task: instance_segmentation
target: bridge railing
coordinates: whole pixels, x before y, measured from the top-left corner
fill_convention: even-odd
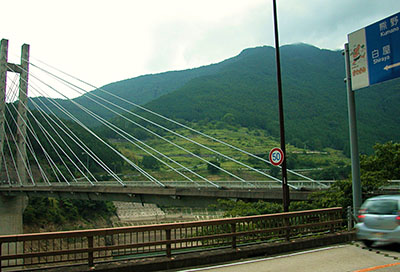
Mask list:
[[[47,267],[76,264],[88,264],[91,268],[97,263],[114,261],[123,258],[140,258],[157,255],[171,257],[175,254],[186,252],[192,249],[201,250],[213,249],[221,247],[230,247],[235,248],[242,245],[251,243],[284,241],[305,236],[337,231],[342,229],[343,225],[342,208],[323,209],[275,214],[181,223],[87,230],[45,233],[0,236],[0,268],[14,269]]]

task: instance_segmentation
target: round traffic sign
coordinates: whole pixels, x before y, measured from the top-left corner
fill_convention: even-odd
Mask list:
[[[269,156],[269,160],[274,166],[278,166],[283,162],[284,156],[283,151],[279,148],[274,148],[270,151]]]

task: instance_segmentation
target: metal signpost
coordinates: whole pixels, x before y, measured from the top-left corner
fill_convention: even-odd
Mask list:
[[[347,83],[349,125],[352,168],[353,190],[353,204],[354,212],[357,213],[362,201],[361,193],[360,170],[356,117],[354,90],[360,89],[381,82],[400,77],[400,13],[397,13],[348,35],[348,44],[345,44],[346,77]]]

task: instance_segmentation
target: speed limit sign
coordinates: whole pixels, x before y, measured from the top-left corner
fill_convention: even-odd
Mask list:
[[[278,166],[283,162],[284,156],[283,151],[279,148],[274,148],[270,151],[269,156],[269,160],[274,166]]]

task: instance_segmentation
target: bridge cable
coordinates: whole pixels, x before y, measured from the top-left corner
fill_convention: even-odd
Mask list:
[[[23,186],[22,178],[20,176],[17,165],[15,161],[15,159],[13,155],[11,154],[13,154],[9,141],[9,139],[6,132],[5,135],[6,136],[9,149],[10,154],[12,158],[17,175],[21,186]],[[16,144],[17,142],[15,138],[11,128],[8,121],[6,119],[5,121],[6,127],[7,127],[15,145],[17,149],[17,153],[18,151],[20,155],[20,157],[22,153],[19,148],[17,144]],[[32,179],[33,184],[34,184],[34,180]],[[25,162],[24,165],[26,168]]]
[[[102,123],[107,122],[110,124],[112,124],[108,121],[92,112],[78,103],[76,103],[77,106],[90,115],[100,121],[101,118],[103,120]],[[135,138],[124,131],[114,125],[111,126],[113,126],[131,137]],[[151,155],[157,159],[160,160],[159,158],[150,153],[150,155]],[[165,157],[166,157],[165,155],[158,151],[157,152]],[[198,176],[199,176],[198,174],[188,169],[190,171]],[[76,87],[71,83],[67,82],[68,84],[73,86]],[[176,169],[172,168],[174,171],[178,171]],[[168,159],[173,161],[172,159],[167,157]],[[184,167],[184,166],[179,164],[179,166]],[[208,183],[209,181],[205,179]],[[63,81],[64,83],[65,85],[65,81]],[[164,163],[166,162],[161,161]],[[179,174],[183,175],[182,173]],[[214,185],[217,186],[218,188],[218,185]],[[111,127],[109,126],[108,126],[109,128]],[[189,180],[191,180],[190,177]],[[96,102],[98,101],[93,101]],[[201,175],[200,177],[202,178]],[[142,141],[141,143],[143,143]],[[154,148],[153,150],[155,150]]]
[[[113,176],[115,175],[118,180],[119,177],[112,173],[112,172],[97,156],[77,135],[56,115],[52,111],[42,100],[38,100],[42,105],[46,107],[49,112],[54,115],[47,115],[48,119],[49,119],[66,135],[80,148],[98,164],[104,168],[107,173]],[[64,140],[59,134],[55,128],[54,130],[57,135],[83,167],[88,174],[90,174],[93,179],[96,183],[98,182],[91,172],[87,169],[85,165],[71,148]],[[74,162],[71,158],[70,160],[77,168],[80,173],[91,183],[89,179],[85,174]],[[33,102],[40,110],[40,112],[45,112],[41,107],[32,100],[29,101]],[[50,116],[54,116],[58,122],[57,122]],[[65,128],[65,129],[58,123],[59,121]],[[48,101],[52,103],[51,99]],[[57,106],[56,104],[53,105]]]
[[[52,146],[58,156],[75,182],[77,182],[77,180],[67,164],[65,162],[61,155],[60,155],[57,150],[52,143],[53,141],[56,145],[68,159],[73,165],[86,179],[92,186],[93,183],[85,174],[81,169],[62,147],[58,143],[53,137],[37,119],[31,111],[27,109],[38,124],[39,127],[46,132],[45,136],[48,141]],[[61,141],[62,141],[65,146],[75,157],[92,177],[95,182],[97,182],[96,178],[92,174],[86,167],[84,164],[70,147],[64,140],[56,129],[51,124],[48,119],[52,119],[50,115],[46,114],[34,100],[28,98],[29,100],[34,106],[40,114],[50,127],[56,134]],[[63,176],[65,181],[70,185],[66,178]],[[35,88],[31,83],[31,87]],[[50,141],[48,137],[50,137],[52,141]],[[52,121],[56,123],[53,119]],[[42,102],[41,100],[38,101]]]
[[[8,168],[7,161],[4,148],[2,148],[2,157],[4,165],[4,168],[6,173],[7,179],[9,186],[12,186],[11,179],[11,175]],[[12,102],[15,97],[15,93],[16,93],[12,87],[11,86],[10,91],[5,93],[7,94],[10,93],[10,98],[6,95],[4,103],[5,103],[5,107],[8,107],[7,103],[7,99],[8,100]],[[6,127],[2,127],[1,129],[3,134],[4,134],[6,138],[7,136],[5,128]],[[2,112],[3,118],[3,120],[7,121],[6,118],[6,111]],[[15,78],[16,81],[17,74],[15,74],[14,78]],[[10,149],[8,142],[7,141],[7,145],[9,148]],[[10,158],[12,155],[12,151],[11,153],[10,151]],[[14,158],[12,157],[12,161],[14,161]],[[0,169],[2,169],[1,166]],[[14,165],[15,167],[15,162]]]
[[[7,127],[15,145],[17,154],[19,154],[22,158],[22,152],[20,149],[11,127],[6,117],[5,119],[5,123]],[[18,170],[17,164],[16,164],[10,144],[8,143],[9,151],[14,163],[14,166],[21,186],[23,186],[23,182]],[[22,160],[24,167],[27,171],[28,174],[31,179],[32,182],[35,186],[35,182],[32,173],[25,160]],[[14,117],[9,108],[10,107],[5,107],[6,111],[8,112],[14,123],[14,124],[17,124],[17,123]],[[12,88],[10,90],[12,94],[13,91],[13,87],[15,92],[15,90],[17,85],[13,82],[14,84]],[[16,128],[20,133],[22,135],[20,128],[16,125]],[[15,109],[14,103],[10,103],[14,108]],[[7,134],[5,131],[5,135],[7,138],[7,142],[8,140]]]
[[[113,151],[119,156],[141,173],[149,179],[154,182],[163,187],[167,187],[165,185],[157,180],[138,166],[135,164],[130,160],[109,144],[102,139],[75,117],[70,113],[67,110],[63,109],[63,111],[67,116],[73,120],[93,136]],[[38,78],[34,76],[32,77],[34,77],[40,82],[51,89],[55,91],[66,99],[70,101],[79,107],[80,105],[67,97],[62,93],[57,90],[48,84],[44,82]],[[121,181],[123,180],[116,180],[121,183],[121,185],[125,186],[125,184]]]
[[[25,120],[22,117],[19,111],[18,111],[13,103],[11,103],[11,105],[21,119],[21,120],[25,125],[29,131],[35,139],[43,151],[48,162],[52,170],[55,174],[57,176],[53,167],[54,164],[56,168],[58,168],[52,160],[51,157],[45,149],[41,143],[32,126],[29,120],[29,119]],[[43,178],[50,186],[50,182],[45,172],[39,162],[29,138],[26,134],[26,140],[27,146],[37,164]],[[30,166],[28,163],[27,165],[25,160],[24,159],[24,164],[26,167],[29,174],[30,172],[30,177],[33,178],[33,175],[31,171]],[[15,124],[17,124],[17,122],[12,114],[7,107],[8,111]],[[18,125],[17,125],[17,129],[20,133],[22,136],[22,134]],[[15,81],[13,83],[16,85]],[[29,109],[28,112],[30,112]]]
[[[74,153],[75,154],[70,147],[64,140],[59,133],[52,125],[48,119],[52,118],[44,112],[36,102],[30,99],[29,101],[32,103],[50,127],[56,134],[66,146],[69,151]],[[68,154],[49,133],[46,130],[46,132],[51,139],[52,141],[48,140],[50,143],[54,142],[56,145],[61,151],[68,159],[79,172],[93,185],[93,184],[90,180],[74,161]],[[77,180],[72,172],[68,166],[65,162],[61,155],[57,152],[57,153],[63,164],[76,183],[78,181]],[[42,128],[44,126],[38,121],[39,123]],[[84,165],[82,162],[81,163]]]
[[[152,134],[158,137],[191,155],[199,159],[232,176],[245,183],[247,183],[255,187],[256,186],[250,183],[228,171],[206,160],[184,148],[172,142],[143,126],[137,123],[104,105],[96,101],[89,97],[87,97],[96,103],[106,108],[122,118],[130,122]],[[215,153],[219,153],[220,155],[225,157],[231,160],[235,160],[231,158],[214,150],[208,148],[181,135],[155,123],[140,116],[136,116],[157,126],[191,142],[202,146],[207,149]],[[54,77],[69,84],[72,84],[75,88],[80,88],[75,85],[64,80],[55,75],[48,72]],[[125,109],[108,101],[104,101],[131,114],[133,114]],[[217,187],[221,187],[220,186],[209,181],[208,182]],[[100,97],[95,96],[98,98],[104,100]],[[265,173],[260,172],[263,174]]]
[[[4,134],[5,138],[8,148],[8,150],[10,154],[11,159],[13,163],[14,168],[17,175],[18,180],[21,186],[23,186],[22,181],[20,180],[22,180],[20,176],[18,171],[17,170],[17,165],[11,148],[8,136],[7,137],[7,133]],[[7,125],[8,128],[8,122],[6,120],[5,124]]]
[[[239,177],[215,164],[204,159],[190,151],[170,141],[149,129],[126,117],[93,99],[87,96],[85,96],[89,99],[112,112],[118,116],[156,136],[176,147],[197,158],[201,160],[207,164],[209,164],[218,169],[228,174],[229,175],[234,177],[243,182],[251,185],[256,188],[256,186]],[[113,106],[127,112],[127,113],[135,115],[135,114],[115,104],[95,95],[91,94],[75,85],[55,75],[50,72],[43,70],[51,75],[57,79],[72,85],[77,88],[83,90],[84,92],[104,101]],[[144,118],[139,115],[137,117],[163,129],[193,143],[201,146],[215,153],[219,153],[217,151],[210,149],[175,132],[158,124]],[[220,153],[220,156],[224,156],[231,160],[235,160],[225,155]],[[207,180],[208,182],[217,187],[221,187],[214,183]],[[38,68],[41,69],[43,68]]]
[[[125,131],[114,125],[108,121],[96,115],[95,119],[99,121],[107,127],[111,129],[111,130],[115,132],[126,140],[157,160],[165,165],[169,168],[185,178],[199,186],[199,184],[198,183],[176,169],[150,152],[138,144],[134,142],[135,141],[136,141],[140,143],[148,148],[154,152],[171,161],[175,163],[179,166],[187,170],[196,175],[199,175],[196,173],[182,165],[171,158],[162,153],[141,141],[135,137],[129,134]],[[135,140],[132,141],[131,139]]]
[[[141,141],[120,128],[114,125],[105,119],[92,112],[78,103],[76,103],[82,107],[84,111],[111,129],[110,126],[114,127],[113,131],[117,133],[126,139],[126,136],[120,134],[123,133],[129,137],[134,139],[138,141],[147,147],[161,155],[166,158],[176,163],[181,167],[188,170],[193,174],[199,177],[205,181],[218,188],[221,187],[220,186],[208,180],[197,173],[187,168],[175,161],[171,158],[149,146]],[[179,146],[156,133],[141,125],[129,119],[125,119],[131,122],[152,134],[163,139],[164,140],[177,147],[183,149]],[[123,118],[127,118],[124,116],[119,114],[103,104],[99,104],[99,102],[92,99],[92,98],[88,97],[89,99],[98,104],[115,113]],[[147,151],[143,150],[147,153],[158,160],[160,159]],[[184,151],[192,154],[191,152],[183,148]],[[121,132],[119,134],[115,129]],[[179,174],[184,175],[180,171]],[[174,167],[174,171],[177,171]],[[190,178],[188,179],[193,181]],[[162,159],[161,162],[166,163],[162,161]]]
[[[88,170],[84,164],[70,147],[64,140],[60,135],[58,131],[49,123],[48,119],[50,119],[53,123],[57,125],[59,129],[84,151],[95,161],[100,165],[104,164],[75,134],[75,133],[68,128],[56,115],[54,115],[60,123],[62,123],[68,131],[68,132],[63,129],[54,119],[47,115],[47,119],[43,114],[44,111],[32,100],[30,100],[35,107],[40,109],[39,112],[43,116],[46,121],[53,129],[53,130],[65,145],[67,148],[81,164],[85,169],[91,176],[95,182],[98,182],[91,172]],[[93,186],[94,184],[90,180],[75,162],[68,155],[60,146],[60,148],[63,152],[78,170]],[[47,107],[41,100],[37,100],[42,103]],[[44,95],[40,91],[36,90],[41,94]],[[59,146],[57,141],[54,142]],[[35,88],[31,83],[31,87]],[[72,136],[76,136],[75,140]],[[52,112],[49,108],[48,111]],[[77,142],[77,140],[80,141],[81,142]],[[71,176],[75,178],[74,175]],[[109,174],[113,174],[109,172]]]
[[[57,149],[54,145],[53,142],[60,148],[61,148],[44,126],[43,126],[32,112],[32,111],[25,106],[26,107],[28,112],[32,117],[37,124],[40,129],[45,137],[47,141],[51,146],[55,152],[57,156],[61,161],[64,166],[72,177],[73,177],[73,175],[67,164],[65,162],[61,155],[59,153]],[[52,160],[50,154],[49,156],[52,162],[51,167],[53,163],[59,173],[67,184],[70,185],[70,184],[65,176],[60,170],[55,162]],[[58,181],[61,183],[60,179],[58,177],[57,172],[53,170],[54,173]],[[36,134],[36,137],[39,141],[39,139],[35,131],[34,130],[31,132]],[[34,127],[31,124],[32,128]],[[30,123],[29,118],[28,121]],[[52,140],[49,139],[51,138]]]
[[[118,182],[125,186],[122,181],[118,176],[113,173],[111,169],[100,160],[93,151],[82,142],[79,137],[77,137],[75,133],[66,126],[64,122],[55,115],[54,115],[60,123],[62,123],[65,128],[69,131],[69,133],[65,132],[65,130],[56,122],[51,118],[50,119],[76,144],[84,151],[97,163],[103,167],[106,171],[107,172],[114,177],[115,177]],[[90,171],[87,169],[81,161],[65,142],[64,142],[69,149],[74,155],[78,160],[85,168],[92,177],[97,183],[97,181]],[[60,106],[54,103],[54,102],[50,100],[42,93],[37,89],[36,89],[39,93],[40,94],[50,102],[57,107],[59,107]],[[46,106],[48,105],[44,104],[39,98],[39,100],[43,105],[47,107],[50,112],[53,112]],[[92,185],[94,185],[86,176],[84,173],[83,174]],[[61,136],[59,136],[62,141],[64,141]],[[81,172],[82,174],[82,172],[79,167],[77,167]],[[60,108],[58,108],[62,111],[64,110]],[[63,112],[68,116],[67,113]],[[70,136],[73,135],[74,137]],[[55,132],[57,132],[56,129]]]
[[[138,139],[127,133],[103,118],[98,116],[92,116],[95,118],[111,129],[115,132],[116,132],[121,136],[128,140],[128,141],[136,146],[148,154],[152,156],[162,163],[166,165],[171,169],[184,177],[190,181],[194,182],[196,185],[200,185],[199,184],[188,177],[162,160],[155,156],[151,153],[139,145],[126,138],[126,136],[122,135],[121,132],[124,133],[130,137],[144,145],[153,151],[157,153],[167,159],[172,161],[181,167],[199,176],[199,175],[191,170],[180,164],[171,158],[170,158],[162,153],[151,147],[146,144]],[[109,127],[112,126],[114,127],[114,129]],[[34,103],[33,99],[30,101]],[[120,132],[116,131],[117,128]],[[86,113],[90,114],[92,113],[88,112]]]
[[[27,146],[36,162],[41,173],[44,179],[48,183],[50,183],[38,160],[36,155],[31,144],[27,144]],[[36,137],[38,137],[33,133],[32,133],[31,129],[26,123],[24,119],[23,121],[28,129],[32,134],[45,154],[45,155],[48,161],[48,155],[46,151],[43,147],[40,142]],[[23,160],[24,165],[27,170],[27,172],[32,180],[34,186],[35,185],[37,184],[34,182],[33,175],[25,160]],[[17,123],[11,112],[7,106],[7,109],[9,113],[15,124]],[[16,144],[16,146],[21,156],[22,153],[19,148],[18,144]],[[11,104],[14,108],[18,114],[20,114],[16,109],[14,105],[12,104]],[[17,126],[17,130],[21,133],[19,126]],[[29,139],[27,136],[26,142],[28,143]],[[15,144],[17,140],[15,140],[13,135],[12,134]],[[50,166],[51,164],[49,160]]]
[[[13,84],[6,93],[4,103],[5,103],[5,107],[8,107],[7,103],[7,99],[11,104],[13,102],[17,94],[16,89],[16,84]],[[2,158],[4,163],[5,173],[6,171],[7,180],[10,187],[11,185],[11,176],[8,169],[6,157],[4,148],[2,148]],[[7,121],[6,118],[6,111],[2,112],[3,118],[3,120]],[[14,76],[14,80],[12,80],[12,82],[16,82],[18,76],[16,73]],[[6,134],[5,127],[2,127],[2,133],[4,133],[6,137],[7,136]],[[12,152],[10,152],[10,155],[12,155]],[[2,169],[1,166],[0,169]]]
[[[135,164],[123,155],[117,151],[116,153],[123,158],[124,158],[128,159],[124,161],[126,161],[131,165],[135,167],[137,165]],[[164,187],[165,187],[165,185],[161,183],[159,183],[156,179],[151,176],[152,177],[148,179],[153,180],[151,181],[155,182]],[[140,173],[141,172],[144,176],[148,177],[146,175],[147,173],[139,167],[141,169],[139,170],[137,169]],[[113,149],[109,147],[111,146],[107,144],[106,144],[102,139],[102,142],[104,145],[105,143],[108,148]],[[95,134],[93,135],[96,135],[97,139],[99,139],[99,137]],[[143,174],[140,170],[141,170],[144,172]],[[115,152],[115,148],[113,151]],[[122,185],[124,185],[123,183]]]
[[[22,117],[20,113],[15,106],[14,103],[10,103],[14,110],[18,115],[24,123],[27,128],[32,134],[32,135],[39,144],[39,145],[42,149],[49,164],[54,174],[55,174],[58,180],[58,177],[54,169],[53,165],[56,165],[51,161],[51,157],[49,156],[44,148],[40,143],[38,138],[29,119],[25,120]],[[38,160],[36,155],[32,144],[27,134],[26,136],[26,142],[27,146],[33,157],[39,169],[44,180],[48,180],[47,176],[45,176],[45,172],[40,164],[39,160]],[[34,177],[33,176],[32,170],[29,163],[27,164],[28,168],[27,171],[30,172],[30,176]],[[7,109],[8,111],[15,124],[17,124],[17,123],[11,112],[10,112],[8,108]],[[16,125],[18,131],[19,130],[20,134],[22,134],[18,125]],[[16,87],[16,83],[15,80],[13,83],[14,83]],[[25,107],[26,109],[26,105],[21,104]],[[30,112],[28,108],[27,112]]]
[[[221,153],[208,147],[194,141],[188,138],[158,124],[141,116],[136,114],[121,107],[105,99],[93,94],[92,92],[88,92],[80,88],[82,90],[87,94],[95,97],[104,101],[122,110],[143,120],[150,123],[171,133],[206,149],[221,156],[252,170],[260,174],[268,177],[282,184],[282,181],[259,170],[245,164]],[[147,109],[134,103],[117,96],[104,90],[105,89],[98,88],[97,89],[102,91],[116,98],[134,106],[138,107],[164,119],[189,129],[188,127],[173,120],[158,114]],[[92,87],[97,88],[96,87],[79,79],[61,71],[56,68],[52,67],[52,68],[57,70],[64,74],[73,78]],[[32,64],[32,65],[41,70],[47,73],[60,80],[66,81],[65,80],[44,69]],[[261,158],[238,148],[235,148],[238,151],[245,152],[254,157],[265,160]],[[217,141],[226,145],[230,145],[226,143],[207,135],[208,139],[209,138]],[[206,135],[207,134],[202,133],[190,128],[191,131],[193,131],[197,133]],[[114,111],[114,113],[123,118],[125,118],[118,113]],[[299,189],[294,186],[289,184],[289,186],[295,189]],[[215,165],[213,166],[223,171],[223,169]],[[248,182],[240,178],[238,179],[242,181],[248,183]],[[205,160],[205,162],[212,165],[212,163]],[[99,104],[104,107],[106,107],[102,104]],[[264,160],[269,163],[271,162]],[[229,147],[234,148],[234,146]],[[251,182],[250,184],[254,186]]]
[[[7,165],[6,158],[4,154],[4,148],[2,151],[2,158],[4,162],[5,172],[6,172],[7,180],[10,187],[11,185],[11,180]],[[3,180],[2,182],[4,182]]]
[[[245,154],[254,158],[262,161],[272,165],[270,161],[258,156],[239,148],[232,145],[216,138],[194,129],[181,123],[150,110],[142,106],[111,93],[102,88],[99,88],[72,75],[65,72],[40,60],[36,59],[38,61],[49,67],[74,79],[89,86],[118,99],[129,104],[145,111],[163,119],[173,123],[179,126],[189,130],[212,140],[222,144]],[[287,168],[287,171],[302,178],[306,179],[310,181],[315,182],[321,185],[328,186],[308,177]],[[280,168],[282,166],[277,166]]]

